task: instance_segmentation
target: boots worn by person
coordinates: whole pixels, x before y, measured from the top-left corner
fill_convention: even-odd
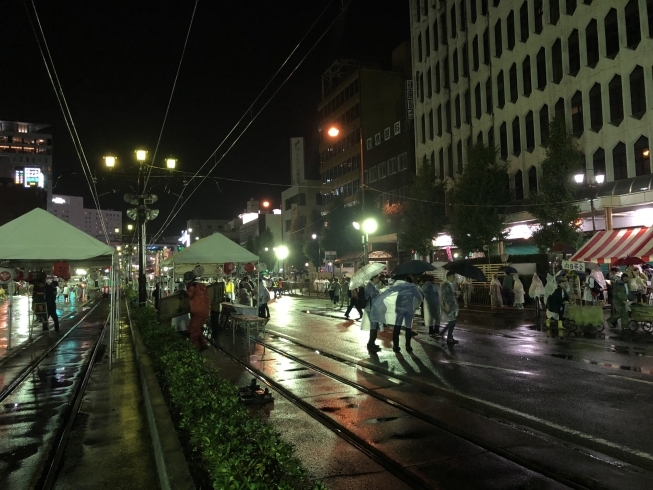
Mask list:
[[[376,341],[378,333],[378,329],[370,329],[370,334],[367,346],[368,351],[373,352],[377,352],[381,350],[380,346],[376,345],[375,341]]]
[[[412,352],[413,350],[411,346],[411,340],[414,335],[412,335],[412,329],[406,329],[406,334],[405,347],[407,352]]]
[[[399,346],[399,338],[401,330],[401,326],[400,325],[396,325],[394,326],[393,335],[393,351],[396,352],[400,352],[401,350]]]

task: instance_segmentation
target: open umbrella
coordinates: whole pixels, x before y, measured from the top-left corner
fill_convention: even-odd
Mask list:
[[[620,258],[615,261],[612,265],[615,266],[623,266],[636,265],[645,264],[646,262],[640,258],[635,256],[625,256],[627,257]]]
[[[499,268],[498,271],[504,272],[507,274],[516,274],[519,272],[514,267],[508,266],[503,266]]]
[[[391,274],[394,275],[406,275],[411,274],[416,275],[420,275],[428,271],[432,271],[436,270],[436,267],[429,263],[417,260],[411,260],[401,264],[394,268]]]
[[[379,274],[385,268],[385,264],[381,263],[370,263],[360,268],[357,272],[356,270],[350,281],[349,288],[351,289],[359,287],[363,285],[373,277]]]
[[[585,262],[585,267],[586,269],[590,269],[590,271],[602,271],[599,264],[591,262]]]
[[[572,271],[564,269],[563,269],[557,273],[555,277],[566,276],[564,275],[568,276],[573,272],[574,275],[578,276],[581,281],[585,280],[586,275],[584,272],[576,271]]]
[[[479,282],[487,282],[487,279],[484,273],[477,267],[467,262],[462,261],[460,262],[452,262],[445,265],[444,268],[449,271]]]

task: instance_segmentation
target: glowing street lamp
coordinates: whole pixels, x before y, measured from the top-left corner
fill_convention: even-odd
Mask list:
[[[331,137],[337,137],[339,134],[340,130],[336,127],[332,127],[328,129],[327,134]]]
[[[353,222],[352,224],[355,229],[363,232],[362,238],[364,250],[364,263],[367,264],[368,262],[368,250],[369,234],[376,232],[378,228],[378,224],[376,220],[372,218],[368,218],[363,221],[362,224],[358,222]]]
[[[111,168],[113,168],[115,165],[117,161],[117,158],[113,156],[106,156],[105,155],[104,160],[106,167]]]
[[[148,151],[143,150],[137,150],[135,151],[136,155],[136,158],[138,162],[143,162],[146,160]]]
[[[173,158],[169,158],[167,159],[166,160],[166,165],[168,169],[175,169],[177,160]]]
[[[287,246],[281,245],[282,246],[275,247],[274,250],[276,256],[279,262],[280,260],[281,262],[282,268],[278,270],[280,271],[280,272],[284,270],[285,266],[284,262],[286,258],[287,258],[289,254],[289,250]]]
[[[128,224],[127,227],[128,230],[131,231],[133,230],[133,226],[132,224]]]

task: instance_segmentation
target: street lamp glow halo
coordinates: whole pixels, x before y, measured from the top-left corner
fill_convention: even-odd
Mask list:
[[[376,220],[372,218],[367,218],[362,224],[363,231],[368,234],[372,234],[372,233],[376,232],[377,228],[378,228],[378,224]]]
[[[577,184],[581,184],[583,182],[584,178],[584,174],[579,174],[581,173],[574,175],[574,179]]]
[[[135,150],[137,161],[142,162],[143,162],[146,160],[148,151],[142,150]]]
[[[289,252],[288,247],[287,247],[283,245],[282,246],[276,247],[276,248],[275,252],[278,259],[283,260],[287,258],[289,254]]]
[[[166,160],[166,165],[168,169],[173,169],[177,166],[176,165],[177,160],[173,158],[169,158],[167,159]]]
[[[115,166],[117,159],[116,157],[112,156],[105,156],[104,159],[106,167],[107,167],[111,168]]]
[[[603,184],[605,180],[605,175],[601,174],[597,174],[599,175],[595,175],[595,179],[598,184]]]
[[[331,137],[337,137],[339,134],[340,130],[336,127],[332,127],[328,129],[327,134]]]
[[[361,228],[360,224],[358,222],[354,222],[352,223],[353,227],[357,230],[360,230]]]

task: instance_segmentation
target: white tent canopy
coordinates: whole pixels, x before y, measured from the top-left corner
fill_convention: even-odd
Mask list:
[[[190,270],[198,264],[203,266],[208,271],[210,266],[231,262],[237,263],[258,262],[258,256],[250,252],[223,235],[219,233],[214,233],[213,235],[200,239],[184,250],[177,253],[163,262],[163,266],[173,266],[176,272],[183,272]]]
[[[111,264],[114,249],[44,210],[37,208],[0,227],[0,261],[21,262],[21,264],[43,261],[53,262],[60,260],[75,262]]]

